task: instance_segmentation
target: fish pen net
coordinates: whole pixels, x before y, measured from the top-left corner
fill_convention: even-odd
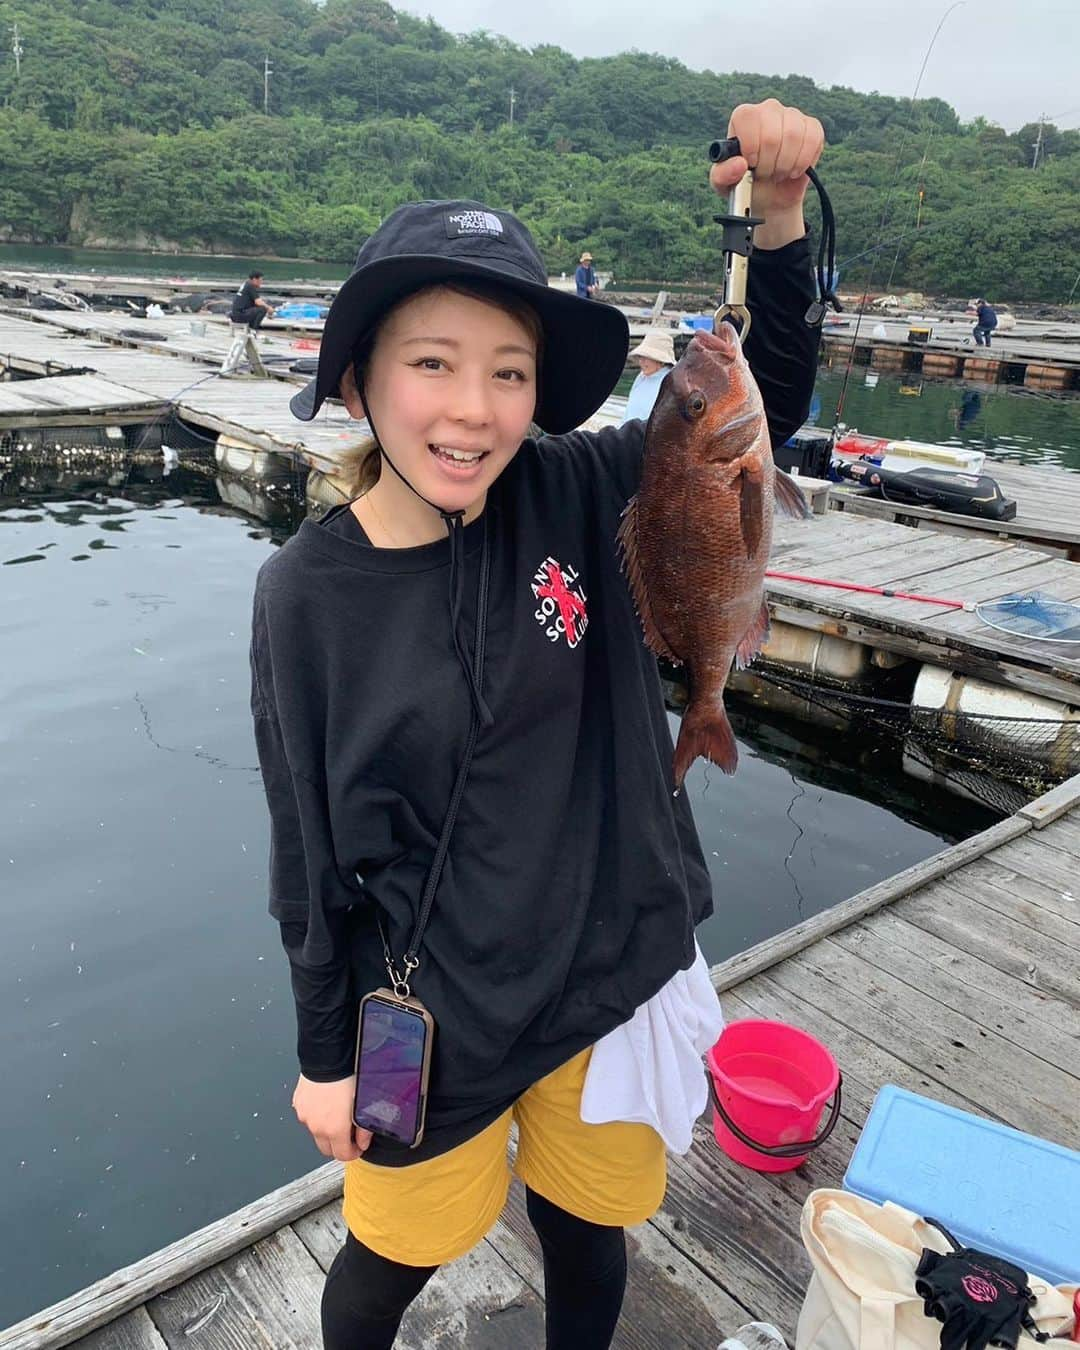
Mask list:
[[[839,720],[846,731],[885,734],[903,742],[903,755],[952,779],[981,780],[978,798],[986,801],[986,778],[1003,781],[1036,795],[1080,771],[1080,717],[1018,717],[924,706],[816,683],[782,668],[753,666],[753,675],[772,687]]]

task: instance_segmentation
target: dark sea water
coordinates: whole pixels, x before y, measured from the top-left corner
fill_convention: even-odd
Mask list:
[[[178,470],[162,482],[48,490],[0,496],[0,622],[5,660],[0,798],[4,804],[0,941],[0,1073],[6,1086],[0,1159],[7,1235],[0,1256],[0,1327],[276,1188],[322,1161],[288,1109],[295,1068],[287,967],[265,907],[267,822],[249,721],[247,650],[251,592],[256,569],[277,544],[266,526],[223,505],[213,476]],[[716,914],[700,931],[709,960],[719,960],[991,823],[991,814],[904,778],[893,753],[745,711],[736,715],[743,761],[734,780],[697,764],[688,781],[715,885]]]
[[[869,435],[985,450],[988,457],[1030,464],[1045,463],[1080,472],[1080,393],[1039,391],[1004,385],[972,385],[959,380],[933,380],[872,372],[855,365],[845,387],[845,372],[842,363],[819,370],[812,420],[824,428],[833,427],[840,404],[843,424]],[[636,372],[627,368],[616,392],[627,394]]]
[[[1046,463],[1080,472],[1080,393],[1041,391],[1006,385],[976,385],[957,380],[932,380],[913,374],[904,378],[891,374],[877,378],[864,367],[854,366],[844,393],[844,367],[839,363],[819,371],[816,389],[820,405],[816,419],[821,426],[832,427],[843,394],[841,421],[869,435],[909,439],[984,450],[990,458],[1031,464]]]

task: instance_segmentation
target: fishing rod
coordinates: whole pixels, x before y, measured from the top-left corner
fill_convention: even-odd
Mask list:
[[[753,169],[748,169],[730,191],[727,213],[713,217],[723,230],[721,247],[726,259],[722,302],[714,314],[714,326],[727,319],[736,328],[740,341],[744,343],[750,328],[751,318],[746,299],[750,255],[753,250],[753,230],[765,219],[751,215]],[[835,215],[828,194],[813,167],[808,167],[806,172],[818,195],[822,214],[822,230],[817,259],[818,298],[807,310],[806,322],[813,326],[821,325],[828,305],[838,312],[843,309],[833,289],[835,274]],[[720,163],[743,154],[737,136],[715,140],[710,144],[708,154],[712,163]]]
[[[814,576],[770,570],[765,571],[766,578],[820,586],[854,592],[913,601],[962,610],[973,611],[975,606],[970,602],[906,592],[889,588],[837,581]]]
[[[869,277],[862,294],[840,394],[834,415],[833,432],[834,437],[839,426],[854,360],[858,335],[880,254],[876,250]],[[952,4],[943,12],[927,47],[910,100],[909,109],[912,113],[930,57],[944,24],[954,10],[964,4],[966,0],[953,0]],[[890,204],[898,182],[898,173],[909,130],[906,126],[898,151],[891,182],[883,207],[878,229],[879,235],[884,232]]]

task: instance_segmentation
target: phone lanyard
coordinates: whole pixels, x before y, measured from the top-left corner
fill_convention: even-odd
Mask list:
[[[431,866],[425,884],[415,929],[399,970],[395,964],[381,915],[377,918],[387,972],[395,995],[403,1000],[410,997],[409,980],[419,964],[419,949],[432,910],[436,892],[448,852],[450,840],[460,805],[479,733],[480,720],[474,699],[465,748]],[[479,690],[484,663],[490,570],[490,504],[483,513],[483,536],[478,585],[473,670],[475,687]],[[456,625],[457,617],[455,613],[451,618]]]

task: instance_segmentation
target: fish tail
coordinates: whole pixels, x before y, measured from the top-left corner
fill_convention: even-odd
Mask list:
[[[680,791],[687,771],[699,756],[708,759],[729,775],[735,772],[738,756],[735,738],[723,703],[717,699],[703,702],[691,702],[683,715],[675,751],[673,770],[675,789]]]

